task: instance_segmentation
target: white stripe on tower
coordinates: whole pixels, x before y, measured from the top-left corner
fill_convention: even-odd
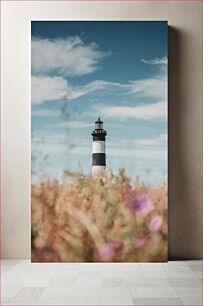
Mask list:
[[[107,166],[94,166],[96,165],[92,166],[92,174],[93,176],[102,172],[103,171],[105,171],[106,167]]]
[[[103,122],[102,122],[99,117],[98,119],[95,123],[95,129],[92,133],[93,138],[92,153],[92,175],[94,175],[106,169],[106,163],[105,144],[105,137],[107,134],[105,130],[103,128]]]
[[[93,153],[105,153],[105,141],[93,141],[92,152]]]

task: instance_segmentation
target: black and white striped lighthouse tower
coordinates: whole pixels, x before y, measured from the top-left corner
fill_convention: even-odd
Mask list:
[[[100,119],[100,116],[97,121],[95,123],[95,128],[93,132],[91,134],[93,137],[92,156],[92,175],[98,174],[100,172],[105,170],[106,168],[106,162],[105,143],[105,138],[107,134],[107,133],[103,128],[103,123]]]

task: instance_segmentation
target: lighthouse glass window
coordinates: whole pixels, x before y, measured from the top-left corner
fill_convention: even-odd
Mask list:
[[[168,232],[167,205],[167,31],[167,21],[33,21],[32,25],[31,58],[32,70],[32,228],[32,262],[150,262],[167,261]]]

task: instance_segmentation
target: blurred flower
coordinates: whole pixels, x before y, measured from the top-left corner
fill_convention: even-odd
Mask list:
[[[117,251],[121,249],[122,245],[122,243],[118,242],[111,242],[104,245],[100,248],[99,253],[100,261],[105,262],[113,261],[113,260],[115,257]]]
[[[136,249],[144,247],[148,242],[148,239],[145,237],[141,238],[139,238],[134,240],[134,246]]]
[[[129,200],[132,196],[132,186],[129,184],[125,184],[123,188],[122,193],[124,200]]]
[[[130,207],[134,214],[139,215],[146,215],[151,212],[154,208],[154,207],[151,201],[145,196],[143,195],[136,198],[135,198],[131,201],[130,202]]]
[[[133,181],[125,175],[124,171],[120,171],[119,175],[106,176],[104,180],[100,177],[92,179],[92,176],[86,176],[81,173],[73,172],[61,183],[47,179],[37,184],[32,184],[32,260],[37,261],[88,262],[100,261],[103,262],[136,262],[143,261],[166,260],[167,256],[167,207],[165,203],[167,199],[167,185],[151,186],[137,181]],[[159,229],[162,231],[163,235],[156,235]],[[150,230],[150,240],[146,235]],[[153,211],[153,216],[149,216],[151,211]]]
[[[152,218],[152,219],[148,225],[149,232],[150,230],[151,232],[159,230],[163,222],[163,217],[159,215],[156,216]]]
[[[112,261],[114,257],[115,253],[115,249],[113,243],[111,243],[103,245],[99,251],[99,254],[100,260],[105,262]]]

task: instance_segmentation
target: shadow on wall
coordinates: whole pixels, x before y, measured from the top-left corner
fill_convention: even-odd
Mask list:
[[[188,259],[201,258],[202,249],[201,242],[202,229],[201,224],[201,183],[200,179],[201,175],[201,165],[199,159],[195,161],[195,156],[200,154],[194,151],[198,148],[193,144],[198,140],[193,138],[195,134],[194,129],[194,122],[195,118],[188,118],[192,106],[188,107],[188,103],[199,103],[199,100],[188,101],[187,92],[191,88],[184,88],[188,85],[183,80],[185,72],[183,55],[185,51],[183,44],[183,34],[175,28],[169,27],[169,107],[169,163],[168,167],[169,175],[169,260],[182,259]],[[191,135],[187,134],[188,128],[191,129]],[[200,149],[200,140],[198,146]]]

